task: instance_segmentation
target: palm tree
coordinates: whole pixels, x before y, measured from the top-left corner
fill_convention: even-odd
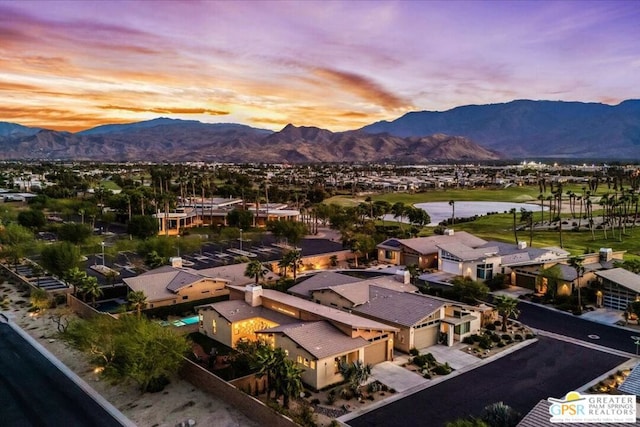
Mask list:
[[[451,224],[453,227],[455,220],[455,201],[453,200],[449,200],[448,204],[452,207],[452,211]]]
[[[502,402],[498,402],[493,404],[492,404],[485,407],[482,412],[481,419],[490,426],[511,427],[515,427],[518,423],[521,417],[521,415],[515,410]]]
[[[355,238],[352,238],[350,242],[350,250],[354,253],[355,267],[358,268],[358,254],[361,250],[361,243],[359,239]]]
[[[399,222],[401,223],[401,228],[402,226],[402,220],[404,216],[406,211],[406,207],[404,203],[402,202],[396,202],[396,203],[392,205],[391,210],[394,216],[394,218],[399,218]]]
[[[279,371],[276,377],[276,395],[283,395],[283,407],[288,410],[290,398],[299,396],[304,389],[301,378],[304,371],[304,369],[299,366],[293,361],[289,359],[284,359],[281,364]]]
[[[73,295],[76,296],[78,287],[80,287],[85,277],[87,276],[85,272],[80,270],[78,267],[73,267],[67,271],[65,275],[65,279],[67,283],[73,286]]]
[[[527,210],[523,208],[521,208],[521,215],[520,220],[526,223],[529,228],[530,232],[529,247],[533,246],[532,245],[533,235],[533,212]]]
[[[580,278],[584,275],[585,269],[583,262],[584,262],[583,258],[574,256],[569,259],[569,265],[575,269],[577,275],[578,307],[578,311],[581,315],[582,312],[581,297],[581,289]]]
[[[255,376],[258,378],[267,375],[267,399],[271,398],[271,392],[276,384],[276,378],[281,366],[286,358],[286,355],[283,349],[279,348],[274,349],[262,341],[258,341],[255,356],[254,362],[258,369]]]
[[[340,373],[348,384],[350,389],[354,395],[358,395],[359,388],[369,377],[371,373],[371,364],[366,364],[359,360],[355,361],[350,363],[346,362],[340,362],[338,368]]]
[[[103,292],[99,285],[96,277],[92,276],[85,276],[82,281],[81,285],[81,289],[86,299],[86,296],[91,296],[92,306],[96,307],[95,306],[95,301],[97,297],[102,296]]]
[[[293,274],[293,281],[295,282],[298,276],[298,267],[302,267],[302,252],[297,249],[292,249],[285,254],[280,262],[285,269],[285,276],[287,272],[286,268],[291,267],[291,271]],[[277,265],[281,266],[280,264]]]
[[[517,210],[514,208],[510,209],[510,211],[513,217],[513,231],[516,245],[518,244],[518,240],[516,224],[516,216]]]
[[[128,294],[127,300],[130,306],[136,310],[138,319],[140,319],[142,310],[146,307],[147,303],[146,302],[147,298],[143,291],[133,291]]]
[[[517,318],[520,312],[517,308],[518,300],[514,298],[507,296],[503,295],[499,295],[494,297],[494,303],[499,314],[502,318],[502,332],[507,332],[508,318],[512,316],[512,317]]]
[[[260,261],[256,260],[251,260],[247,265],[244,275],[247,277],[254,278],[255,280],[255,284],[258,285],[261,279],[263,279],[266,275],[265,268]]]

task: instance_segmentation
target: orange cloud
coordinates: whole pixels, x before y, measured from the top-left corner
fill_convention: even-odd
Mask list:
[[[342,90],[353,93],[375,104],[392,110],[405,108],[411,104],[409,101],[387,90],[377,83],[366,77],[358,74],[347,72],[326,68],[314,68],[313,74],[336,85]]]
[[[203,114],[215,116],[230,114],[229,111],[225,111],[199,108],[182,108],[178,107],[156,108],[146,108],[122,106],[110,105],[100,106],[101,109],[114,110],[121,110],[135,112],[148,112],[162,114]]]

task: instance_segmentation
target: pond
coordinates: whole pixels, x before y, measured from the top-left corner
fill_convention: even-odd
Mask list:
[[[476,215],[485,215],[489,213],[503,213],[508,212],[514,207],[519,213],[521,208],[535,212],[540,212],[541,208],[539,204],[526,203],[475,201],[455,201],[455,214],[456,218],[467,218]],[[452,216],[452,206],[447,202],[428,202],[426,203],[418,203],[413,206],[423,209],[430,215],[431,221],[430,226],[435,226]],[[393,215],[386,215],[384,219],[394,221]],[[403,222],[408,222],[407,218],[403,218]]]

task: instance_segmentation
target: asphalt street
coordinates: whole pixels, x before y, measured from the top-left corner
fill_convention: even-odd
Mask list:
[[[65,375],[6,324],[0,322],[0,425],[4,427],[26,427],[30,426],[57,427],[113,427],[122,425]]]
[[[621,357],[569,343],[539,336],[539,341],[524,348],[487,364],[365,414],[347,422],[352,427],[377,426],[391,427],[420,426],[438,427],[458,418],[469,416],[479,416],[486,405],[496,402],[502,401],[525,415],[538,401],[552,397],[561,398],[568,392],[580,387],[627,360]]]
[[[536,329],[547,331],[599,345],[627,352],[632,354],[636,354],[636,347],[631,337],[634,336],[640,336],[640,331],[635,332],[616,327],[581,319],[579,316],[559,312],[535,305],[521,302],[518,306],[521,312],[518,320],[527,325]]]

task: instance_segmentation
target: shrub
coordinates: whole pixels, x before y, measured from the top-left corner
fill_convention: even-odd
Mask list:
[[[505,347],[506,344],[505,343],[501,341],[501,343],[500,341],[497,345],[497,347],[501,348]]]
[[[419,351],[414,347],[409,350],[409,354],[412,356],[417,356],[419,355]]]
[[[525,339],[531,339],[535,338],[535,335],[532,333],[527,333],[525,337]]]
[[[485,328],[488,331],[495,331],[496,329],[496,325],[492,323],[488,324],[487,324]]]
[[[390,388],[388,391],[393,394],[397,392],[396,391],[394,388]]]
[[[423,367],[430,364],[429,359],[426,355],[419,355],[415,357],[414,357],[412,363],[417,366],[422,368]]]
[[[492,323],[496,326],[501,326],[502,324],[503,323],[499,320],[497,320]]]
[[[440,375],[447,375],[451,373],[452,369],[448,364],[448,363],[443,364],[445,365],[437,365],[433,370],[435,374]]]
[[[432,376],[429,372],[425,372],[423,375],[424,378],[427,379],[431,379],[432,377]]]
[[[482,336],[479,345],[482,349],[490,349],[494,346],[493,345],[490,338],[486,336]]]
[[[494,333],[494,334],[491,335],[491,339],[492,341],[497,343],[501,341],[501,339],[499,335]]]
[[[366,389],[368,393],[374,393],[379,391],[382,390],[382,385],[381,383],[377,381],[373,381],[367,385],[367,389]]]
[[[461,341],[465,344],[473,344],[475,342],[473,337],[471,336],[467,336]]]
[[[517,341],[521,341],[523,340],[523,336],[520,334],[516,334],[515,333],[514,338]]]
[[[511,336],[508,334],[502,334],[501,337],[504,340],[511,340]]]
[[[336,400],[336,392],[334,388],[333,390],[329,391],[327,395],[327,404],[332,405]]]
[[[315,398],[311,400],[311,404],[316,405],[320,404],[320,400],[317,398]]]

